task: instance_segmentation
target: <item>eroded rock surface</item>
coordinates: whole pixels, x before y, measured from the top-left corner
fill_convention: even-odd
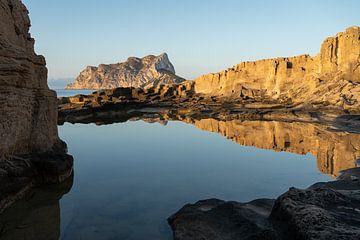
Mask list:
[[[216,239],[227,240],[231,240],[240,239],[244,240],[257,239],[278,239],[277,234],[272,228],[270,223],[267,219],[270,214],[274,201],[269,199],[260,199],[248,203],[228,202],[216,199],[210,199],[191,204],[185,205],[182,209],[168,219],[169,224],[171,225],[174,232],[174,240],[212,240]]]
[[[334,37],[327,38],[322,45],[320,52],[317,56],[312,57],[307,55],[285,58],[279,58],[240,63],[224,71],[217,73],[208,74],[195,79],[194,89],[196,93],[236,99],[243,99],[260,97],[260,99],[266,98],[275,100],[280,103],[304,104],[305,103],[317,104],[345,109],[349,111],[358,111],[360,104],[360,27],[350,27],[343,32],[339,33]]]
[[[44,57],[34,54],[34,41],[29,34],[30,22],[26,7],[18,0],[0,0],[0,110],[0,137],[1,141],[0,150],[0,212],[24,194],[30,188],[40,182],[58,182],[69,176],[72,170],[72,157],[66,154],[66,145],[59,139],[57,129],[57,119],[58,115],[56,110],[57,100],[55,92],[50,90],[47,85],[47,71]]]
[[[271,239],[292,240],[343,239],[355,240],[360,238],[360,184],[358,178],[358,169],[352,169],[346,173],[353,177],[327,183],[321,183],[304,190],[292,188],[274,201],[261,199],[246,203],[228,202],[212,199],[200,201],[194,204],[187,204],[168,219],[173,231],[175,240],[191,240],[204,239],[208,240],[237,239]]]
[[[128,58],[126,62],[106,65],[107,64],[101,64],[97,67],[91,66],[86,67],[75,80],[75,82],[66,86],[66,89],[108,89],[120,87],[125,87],[146,88],[168,84],[168,85],[179,84],[185,80],[175,74],[175,70],[166,53],[164,53],[158,56],[151,55],[141,58],[132,57]]]

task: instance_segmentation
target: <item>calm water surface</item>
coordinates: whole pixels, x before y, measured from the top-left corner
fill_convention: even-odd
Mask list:
[[[82,94],[86,95],[91,93],[95,91],[96,90],[71,90],[59,89],[54,90],[56,91],[58,97],[66,97],[73,96],[78,94]]]
[[[141,121],[131,121],[124,123],[99,126],[93,124],[66,124],[58,129],[61,137],[66,142],[75,160],[75,172],[74,183],[70,193],[64,195],[60,202],[61,216],[61,239],[171,239],[171,232],[165,219],[187,203],[213,197],[228,200],[247,201],[257,198],[275,198],[292,186],[304,188],[318,181],[326,181],[331,178],[320,173],[317,168],[315,158],[311,155],[300,155],[242,146],[218,134],[200,130],[191,125],[179,121],[168,122],[167,126],[156,123],[148,123]]]

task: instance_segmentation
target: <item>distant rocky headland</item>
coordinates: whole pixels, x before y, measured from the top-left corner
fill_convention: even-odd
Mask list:
[[[34,48],[34,40],[29,34],[30,22],[27,9],[19,0],[0,0],[0,104],[0,137],[1,141],[0,150],[0,213],[28,192],[32,188],[40,184],[62,182],[72,174],[73,159],[67,152],[66,144],[59,139],[57,127],[57,102],[56,93],[47,87],[47,70],[44,56],[35,55]]]
[[[170,62],[167,54],[164,53],[158,56],[150,55],[142,58],[132,57],[128,58],[125,62],[114,64],[101,64],[97,67],[91,66],[86,67],[75,80],[75,82],[66,86],[66,89],[108,89],[120,87],[148,88],[166,84],[170,85],[175,84],[179,84],[185,80],[175,74],[175,69],[171,62]]]

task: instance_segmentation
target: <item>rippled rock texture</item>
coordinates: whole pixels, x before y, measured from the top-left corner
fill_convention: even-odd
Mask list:
[[[0,212],[35,184],[39,178],[43,180],[50,179],[60,181],[71,174],[72,164],[72,158],[66,154],[66,145],[59,139],[57,129],[57,119],[58,115],[56,110],[57,100],[55,92],[50,90],[47,85],[47,71],[44,57],[34,54],[34,40],[29,34],[30,22],[26,7],[18,0],[0,0],[0,121],[0,137],[1,141],[0,150]],[[44,175],[54,175],[43,178],[37,176]]]
[[[66,86],[66,89],[108,89],[120,87],[128,87],[143,88],[156,87],[154,86],[169,84],[169,85],[178,84],[185,80],[175,74],[175,69],[171,62],[170,62],[167,54],[164,53],[158,56],[150,55],[142,58],[130,57],[125,62],[114,64],[101,64],[97,67],[91,66],[86,67],[75,80],[75,82]]]

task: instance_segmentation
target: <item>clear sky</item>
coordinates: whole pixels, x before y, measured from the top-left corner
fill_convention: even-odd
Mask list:
[[[124,61],[130,56],[142,56],[167,52],[179,76],[191,79],[203,74],[221,70],[243,61],[282,56],[289,56],[307,53],[314,55],[318,53],[320,45],[327,36],[332,36],[350,26],[360,25],[360,0],[305,0],[301,1],[281,0],[274,1],[260,0],[104,0],[22,0],[29,9],[32,22],[31,32],[36,41],[36,52],[46,56],[49,70],[49,78],[76,77],[85,66]]]

